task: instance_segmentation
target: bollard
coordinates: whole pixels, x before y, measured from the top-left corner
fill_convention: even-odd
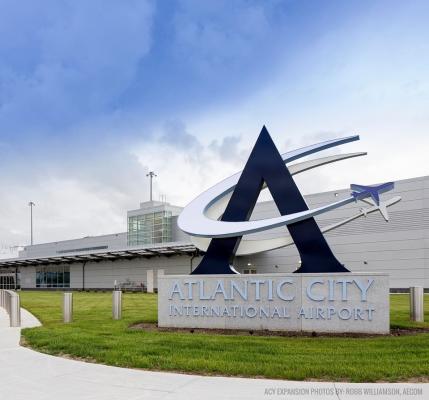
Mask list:
[[[0,305],[1,307],[6,308],[7,295],[7,291],[4,289],[3,288],[0,292],[1,292],[0,301]]]
[[[20,327],[21,325],[21,316],[20,303],[20,299],[19,295],[13,292],[11,292],[10,299],[10,327]]]
[[[414,287],[410,287],[410,320],[418,322],[424,322],[424,292],[423,287],[419,286]]]
[[[71,323],[73,319],[73,293],[69,292],[65,292],[64,294],[63,292],[63,322],[66,323]]]
[[[156,287],[157,291],[159,287],[159,278],[162,276],[164,276],[164,269],[158,269],[157,272],[157,276]]]
[[[9,317],[9,323],[10,327],[21,327],[21,316],[20,299],[19,294],[11,290],[0,289],[0,307],[4,308],[7,313]]]
[[[146,285],[147,289],[147,293],[153,293],[154,291],[154,271],[152,270],[147,270],[147,280]]]
[[[112,316],[114,320],[118,320],[121,319],[122,311],[122,291],[120,290],[114,290],[112,294]]]

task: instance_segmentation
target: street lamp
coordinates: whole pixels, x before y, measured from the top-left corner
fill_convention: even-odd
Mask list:
[[[153,180],[154,177],[157,177],[157,175],[152,171],[145,175],[150,178],[150,199],[151,203],[153,199],[153,194],[152,190]]]
[[[31,241],[31,245],[33,245],[33,206],[35,206],[35,203],[31,201],[28,204],[30,208],[30,225]]]

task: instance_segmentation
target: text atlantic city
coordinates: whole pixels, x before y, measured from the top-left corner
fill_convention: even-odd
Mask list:
[[[368,294],[372,287],[374,279],[323,278],[319,277],[308,281],[302,289],[297,287],[297,282],[292,278],[278,280],[270,279],[252,279],[226,280],[220,279],[209,282],[202,279],[173,280],[169,289],[168,299],[175,303],[169,305],[169,317],[235,318],[286,319],[291,318],[325,320],[339,319],[344,320],[372,320],[376,309],[367,303]],[[358,299],[354,298],[353,305],[347,305],[352,290],[357,291]],[[302,306],[297,308],[292,306],[296,299]],[[340,302],[341,306],[334,306],[334,301],[336,305]]]

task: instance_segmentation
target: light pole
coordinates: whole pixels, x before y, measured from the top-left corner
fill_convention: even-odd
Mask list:
[[[35,203],[31,201],[27,204],[30,206],[30,225],[31,241],[31,245],[33,245],[33,206],[35,206]]]
[[[153,178],[158,176],[152,171],[145,175],[150,178],[150,200],[152,203],[153,197],[152,186],[153,182]]]

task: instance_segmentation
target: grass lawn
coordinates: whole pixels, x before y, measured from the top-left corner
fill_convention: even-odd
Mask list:
[[[140,322],[157,322],[157,296],[150,294],[123,294],[123,319],[115,322],[111,318],[111,293],[74,293],[74,323],[68,324],[61,323],[61,310],[62,292],[36,292],[22,291],[21,304],[41,320],[43,327],[22,330],[22,334],[27,345],[42,352],[57,355],[67,355],[109,365],[158,370],[205,374],[289,379],[296,380],[310,379],[359,382],[377,381],[429,380],[429,334],[358,338],[326,337],[272,337],[228,335],[216,335],[201,333],[149,332],[128,329],[129,325]],[[429,327],[429,323],[413,324],[408,321],[408,295],[391,295],[391,327]],[[429,322],[429,296],[425,296],[425,319]]]

